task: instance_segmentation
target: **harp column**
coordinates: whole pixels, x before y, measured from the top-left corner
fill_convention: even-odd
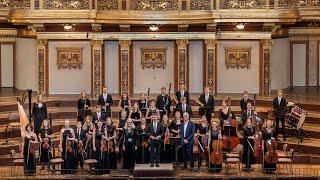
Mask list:
[[[103,45],[104,41],[102,40],[91,40],[92,67],[92,84],[91,88],[92,94],[93,95],[97,96],[101,92],[103,84]]]
[[[260,41],[262,42],[261,43],[262,55],[261,53],[262,61],[260,67],[260,77],[262,77],[260,83],[260,93],[262,93],[264,95],[271,94],[271,64],[270,66],[271,51],[272,43],[273,43],[271,39],[264,39]]]
[[[49,84],[48,77],[48,71],[47,52],[47,40],[45,39],[37,39],[37,61],[38,79],[38,93],[44,93],[48,94],[48,82]]]
[[[119,52],[120,68],[120,82],[119,89],[121,94],[125,92],[128,93],[133,93],[131,76],[131,72],[130,68],[132,68],[132,63],[130,63],[132,55],[131,40],[119,40],[119,46],[120,54]]]
[[[204,68],[203,66],[204,72],[204,87],[209,87],[211,91],[211,92],[215,93],[216,91],[216,43],[217,43],[216,39],[207,39],[203,42],[205,42],[205,49],[204,64],[203,62]]]
[[[189,89],[189,71],[188,52],[188,40],[176,40],[176,58],[177,62],[175,66],[175,74],[176,78],[175,89],[177,90],[181,84],[184,84],[187,90]]]

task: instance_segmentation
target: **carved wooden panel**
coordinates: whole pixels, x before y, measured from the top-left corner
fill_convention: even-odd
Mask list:
[[[101,72],[100,70],[101,68],[101,50],[94,50],[93,55],[93,71],[94,69],[93,76],[93,91],[95,94],[99,94],[100,90],[101,80],[101,74],[100,76]]]
[[[225,64],[227,69],[232,68],[237,68],[235,69],[244,68],[250,68],[251,62],[251,48],[225,48]]]
[[[178,54],[179,58],[178,71],[179,82],[177,83],[182,84],[186,84],[186,80],[187,66],[187,55],[186,53],[187,49],[179,49],[178,52],[179,50]]]
[[[221,0],[220,3],[220,8],[223,9],[254,9],[264,7],[266,6],[266,0]]]
[[[10,3],[9,0],[1,0],[0,3],[0,8],[9,8],[10,7]]]
[[[123,49],[125,50],[121,50],[121,71],[120,69],[121,77],[121,83],[120,87],[121,89],[121,93],[124,92],[128,92],[129,90],[129,50],[127,49]]]
[[[320,0],[297,0],[296,2],[298,7],[320,7]]]
[[[264,58],[264,92],[265,94],[269,94],[270,92],[271,81],[270,66],[270,49],[264,49],[264,56],[263,54]]]
[[[79,9],[89,9],[89,0],[44,0],[44,3],[43,8],[46,9],[72,9],[70,10]]]
[[[146,11],[169,11],[178,10],[178,0],[131,0],[130,3],[130,8],[131,10]]]
[[[100,10],[118,10],[118,0],[107,0],[109,1],[103,0],[97,0],[97,9]]]
[[[141,48],[141,65],[143,69],[148,68],[153,68],[151,69],[160,68],[165,69],[166,65],[166,48],[145,48]]]
[[[45,60],[44,49],[39,49],[38,52],[38,90],[40,93],[44,92],[45,88],[45,62],[44,62]]]
[[[10,8],[14,9],[18,9],[22,8],[20,9],[26,8],[30,8],[30,0],[10,0]]]
[[[57,50],[57,65],[58,69],[64,69],[68,68],[69,69],[73,68],[73,69],[77,68],[81,69],[83,64],[82,53],[83,48],[56,48]]]
[[[206,80],[207,78],[206,86],[210,88],[211,91],[213,91],[215,84],[215,49],[207,49],[207,76]]]
[[[190,9],[193,10],[211,10],[211,0],[191,0],[190,3]]]

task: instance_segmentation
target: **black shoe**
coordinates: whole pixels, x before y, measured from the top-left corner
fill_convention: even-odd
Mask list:
[[[156,167],[159,167],[159,164],[156,164]]]
[[[150,167],[154,167],[154,164],[151,164]]]

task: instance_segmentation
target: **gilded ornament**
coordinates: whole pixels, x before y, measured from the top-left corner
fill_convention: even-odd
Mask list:
[[[226,47],[225,50],[225,64],[227,69],[231,68],[235,68],[237,69],[241,68],[245,68],[249,69],[251,64],[251,48],[232,48]]]

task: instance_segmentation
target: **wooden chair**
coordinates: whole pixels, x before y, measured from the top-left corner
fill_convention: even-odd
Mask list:
[[[88,159],[84,160],[84,165],[88,167],[87,171],[90,172],[92,171],[92,167],[96,165],[97,165],[98,161],[95,159]]]
[[[10,152],[11,160],[12,165],[11,168],[11,175],[15,166],[18,166],[19,169],[19,166],[22,167],[24,166],[24,159],[22,158],[17,158],[16,156],[16,152],[13,148]]]
[[[60,166],[59,170],[61,170],[62,165],[64,161],[64,159],[63,159],[59,156],[55,156],[55,148],[53,148],[53,157],[55,157],[50,160],[51,171],[54,172],[56,171],[56,165]]]
[[[240,173],[241,167],[241,163],[242,165],[241,161],[243,152],[243,145],[239,144],[232,153],[227,153],[226,156],[227,157],[225,162],[226,174],[229,174],[229,170],[231,169],[231,165],[234,164],[238,166],[238,170]]]
[[[278,171],[280,171],[280,167],[282,163],[283,164],[285,165],[285,168],[287,168],[289,164],[289,169],[292,174],[292,167],[294,155],[294,149],[290,149],[290,151],[288,152],[286,157],[282,157],[278,158]]]

